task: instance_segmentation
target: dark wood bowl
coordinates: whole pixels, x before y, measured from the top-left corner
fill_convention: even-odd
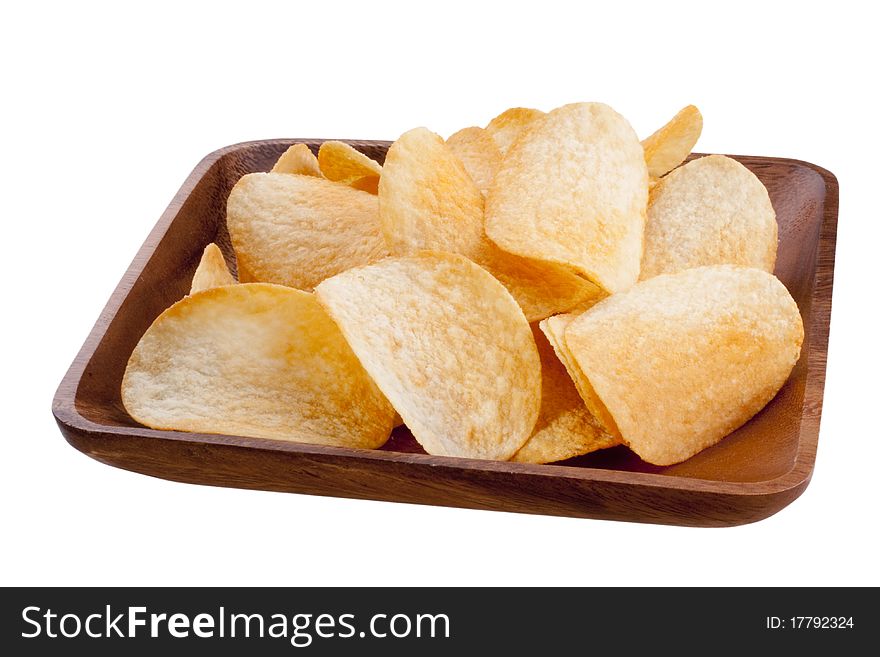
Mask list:
[[[776,273],[797,301],[806,326],[802,355],[786,385],[760,414],[715,446],[682,463],[668,467],[650,466],[622,446],[555,464],[539,465],[427,456],[404,427],[398,428],[382,450],[336,448],[243,437],[153,430],[135,423],[120,402],[120,382],[130,353],[155,316],[185,295],[204,246],[213,240],[221,246],[231,267],[235,267],[225,223],[225,203],[230,189],[244,173],[269,170],[277,157],[292,143],[303,142],[315,151],[323,140],[282,139],[236,144],[209,154],[193,171],[135,257],[60,385],[53,402],[53,412],[64,436],[74,447],[103,463],[166,479],[200,484],[518,512],[697,526],[727,526],[756,521],[775,513],[800,495],[810,480],[815,460],[823,395],[832,289],[838,201],[838,182],[830,172],[808,163],[786,159],[733,155],[765,183],[778,216],[780,239]],[[388,141],[348,141],[366,154],[383,162]]]

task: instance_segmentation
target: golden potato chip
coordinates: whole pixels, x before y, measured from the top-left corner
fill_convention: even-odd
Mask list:
[[[192,279],[190,294],[216,287],[235,284],[235,279],[229,271],[223,255],[216,243],[209,243],[205,249]]]
[[[319,166],[324,176],[330,180],[348,184],[367,176],[380,176],[382,172],[382,166],[346,143],[338,141],[326,141],[319,147],[318,158]]]
[[[620,435],[613,418],[595,393],[590,382],[581,369],[569,350],[565,338],[565,331],[570,323],[578,317],[580,313],[567,313],[549,317],[541,322],[539,326],[553,348],[557,357],[564,366],[583,402],[598,425],[620,442]]]
[[[558,359],[566,369],[576,388],[580,391],[584,378],[572,356],[568,351],[564,336],[565,330],[572,321],[578,317],[578,313],[563,313],[546,318],[539,323],[539,327],[552,347]]]
[[[369,175],[352,181],[350,185],[352,188],[367,192],[376,195],[378,194],[378,188],[380,177],[373,175]]]
[[[803,324],[796,304],[780,281],[763,270],[730,265],[714,265],[658,276],[634,286],[630,291],[608,297],[570,323],[565,332],[566,346],[610,415],[624,441],[643,460],[660,466],[681,462],[717,442],[750,419],[772,399],[788,377],[798,358],[803,338]]]
[[[227,225],[238,261],[240,280],[276,283],[308,291],[322,280],[352,267],[370,263],[388,254],[380,229],[376,196],[316,177],[292,174],[252,173],[242,177],[230,193],[227,203]]]
[[[485,267],[505,285],[521,306],[530,322],[566,310],[590,298],[597,298],[601,291],[566,268],[530,260],[503,252],[488,240],[483,229],[483,198],[462,163],[437,135],[424,128],[417,128],[402,135],[389,149],[379,187],[379,212],[384,236],[393,255],[409,255],[425,249],[460,253]]]
[[[597,103],[581,103],[564,106],[536,119],[517,141],[505,157],[486,198],[485,229],[490,239],[504,251],[569,267],[610,293],[625,290],[637,280],[639,274],[647,199],[648,177],[641,145],[627,121],[608,106]]]
[[[458,254],[423,252],[415,256],[390,258],[375,264],[347,271],[321,283],[316,289],[317,298],[339,326],[358,358],[396,409],[415,438],[429,454],[507,460],[526,442],[537,420],[541,399],[541,368],[533,336],[520,308],[502,285],[485,270]]]
[[[713,155],[693,160],[665,176],[651,192],[645,236],[645,248],[640,275],[642,279],[704,265],[721,264],[739,264],[773,272],[777,250],[777,224],[774,210],[765,187],[757,177],[739,162],[721,155]]]
[[[161,314],[142,337],[131,356],[122,381],[122,401],[129,414],[140,423],[158,429],[219,433],[337,446],[377,448],[390,436],[394,410],[364,370],[337,328],[311,294],[273,284],[253,283],[214,288],[186,297]]]
[[[290,146],[279,158],[271,171],[274,173],[281,173],[309,175],[321,178],[324,177],[319,167],[318,160],[307,145],[301,143]]]
[[[416,128],[403,134],[388,150],[382,176],[379,183],[379,212],[383,233],[393,255],[404,255],[427,249],[460,253],[474,259],[484,247],[483,218],[483,203],[479,190],[468,174],[463,164],[450,151],[439,136],[425,128]]]
[[[619,444],[620,440],[606,433],[588,411],[564,366],[554,353],[554,349],[540,329],[532,328],[540,358],[542,371],[542,401],[538,420],[530,438],[511,460],[516,462],[547,463],[563,460]]]
[[[544,115],[543,111],[527,108],[510,108],[491,120],[486,127],[486,131],[496,143],[502,156],[506,154],[509,149],[518,138],[531,124],[535,119]]]
[[[469,127],[461,130],[452,135],[446,140],[446,144],[463,165],[483,196],[487,193],[502,159],[501,153],[496,143],[486,130],[478,127]]]
[[[666,124],[642,142],[646,162],[648,167],[649,175],[653,178],[660,178],[683,162],[691,152],[701,134],[703,122],[701,113],[695,106],[689,105],[681,110]]]
[[[503,251],[486,239],[487,247],[478,263],[492,273],[509,291],[521,307],[529,322],[537,321],[554,314],[579,309],[586,309],[606,296],[602,289],[577,275],[567,268],[514,255]]]

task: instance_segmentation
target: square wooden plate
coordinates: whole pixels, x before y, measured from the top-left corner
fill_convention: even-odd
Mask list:
[[[291,143],[304,142],[316,151],[323,139],[249,141],[210,153],[194,170],[154,228],[118,286],[56,392],[52,411],[68,443],[103,463],[162,478],[190,483],[470,508],[696,526],[728,526],[760,520],[784,507],[804,492],[813,471],[822,405],[832,289],[838,201],[837,181],[830,172],[805,162],[777,158],[734,156],[757,175],[767,187],[778,217],[780,240],[776,274],[796,299],[805,322],[805,340],[800,360],[780,393],[759,415],[717,445],[680,464],[664,468],[647,465],[622,446],[556,464],[538,465],[439,457],[425,454],[404,427],[398,428],[383,450],[363,450],[290,443],[242,437],[154,430],[138,425],[125,413],[120,400],[120,383],[127,360],[137,341],[158,314],[186,294],[202,250],[212,240],[221,245],[231,267],[235,266],[225,225],[225,202],[231,188],[244,173],[267,170]],[[348,141],[367,155],[383,162],[389,141]]]

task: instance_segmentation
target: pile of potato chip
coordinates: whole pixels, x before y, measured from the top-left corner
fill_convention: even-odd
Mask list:
[[[132,418],[152,428],[241,435],[345,447],[379,448],[402,421],[428,454],[548,464],[622,443],[647,462],[665,466],[687,459],[744,424],[776,395],[799,358],[804,329],[796,303],[773,272],[777,246],[777,220],[766,189],[754,174],[733,159],[713,154],[684,163],[701,133],[702,115],[691,105],[641,143],[627,120],[603,103],[575,103],[547,112],[521,108],[507,110],[482,127],[466,127],[445,140],[423,127],[408,131],[390,146],[383,166],[343,142],[326,141],[315,155],[304,143],[291,146],[269,172],[243,175],[228,197],[227,221],[240,281],[236,284],[217,245],[207,246],[188,295],[159,316],[134,349],[122,382],[122,401]]]

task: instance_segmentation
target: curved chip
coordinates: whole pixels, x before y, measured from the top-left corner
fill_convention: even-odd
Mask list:
[[[486,131],[496,143],[503,157],[523,132],[531,125],[534,120],[546,114],[536,109],[516,107],[506,110],[491,120],[486,127]]]
[[[426,249],[459,253],[475,259],[483,248],[483,202],[479,191],[462,164],[446,146],[441,137],[423,127],[408,131],[392,144],[387,153],[383,173],[379,183],[379,212],[383,233],[393,255],[405,255]]]
[[[466,258],[455,254],[424,252],[415,256],[394,258],[343,273],[321,283],[315,291],[319,301],[337,323],[359,359],[393,405],[418,442],[429,454],[507,460],[526,442],[537,420],[541,398],[541,367],[531,330],[515,300],[493,276]]]
[[[486,237],[483,227],[483,200],[479,190],[462,163],[438,136],[425,128],[417,128],[402,135],[389,149],[379,187],[379,210],[383,233],[393,255],[409,255],[425,249],[459,253],[485,267],[499,279],[515,297],[530,321],[537,320],[557,312],[562,312],[600,295],[601,291],[566,268],[531,260],[503,252]]]
[[[693,105],[689,105],[681,110],[666,124],[642,142],[649,175],[653,178],[659,178],[681,164],[691,152],[701,134],[703,122],[701,112]]]
[[[589,281],[578,276],[569,269],[550,263],[533,260],[505,252],[486,239],[486,249],[478,263],[492,273],[509,291],[521,307],[529,322],[538,321],[551,315],[576,309],[586,309],[606,296],[603,290]]]
[[[352,181],[350,185],[352,188],[367,192],[377,196],[378,193],[378,188],[380,176],[373,175],[369,175]]]
[[[382,172],[382,166],[375,161],[360,152],[350,145],[340,141],[326,141],[320,146],[317,158],[319,163],[320,169],[325,177],[331,180],[348,184],[367,176],[380,176]]]
[[[758,178],[739,162],[721,155],[712,155],[693,160],[665,176],[652,191],[645,234],[645,248],[640,277],[645,279],[664,273],[671,273],[696,266],[719,264],[736,264],[755,267],[772,273],[776,260],[778,232],[776,217],[767,190]]]
[[[567,371],[575,387],[591,416],[601,428],[619,440],[620,435],[613,418],[595,393],[589,380],[579,366],[569,349],[565,339],[565,331],[570,323],[582,313],[574,312],[549,317],[542,321],[539,326],[553,348],[556,355]]]
[[[629,291],[609,297],[571,322],[565,332],[566,346],[602,404],[611,415],[624,442],[645,461],[659,466],[677,463],[714,444],[754,416],[775,396],[798,360],[803,337],[803,324],[796,304],[778,278],[761,270],[730,265],[715,265],[658,276],[638,284]]]
[[[484,129],[477,127],[467,127],[451,135],[445,143],[461,162],[483,196],[487,193],[502,159],[501,152],[490,134]]]
[[[268,173],[252,173],[242,177],[230,193],[227,203],[227,224],[239,266],[240,279],[276,283],[308,291],[322,280],[352,267],[370,263],[388,254],[380,229],[376,196],[326,180],[304,175]]]
[[[638,280],[647,200],[648,178],[642,148],[634,132],[626,120],[609,107],[598,103],[581,103],[563,106],[534,121],[507,154],[486,199],[485,231],[490,239],[507,252],[569,267],[609,293],[625,290]]]
[[[282,173],[308,175],[321,178],[324,177],[319,167],[317,158],[305,143],[291,145],[279,158],[271,170],[274,173]]]
[[[588,385],[586,378],[580,370],[575,360],[568,350],[564,337],[565,331],[570,323],[579,316],[579,313],[563,313],[546,318],[539,323],[539,327],[554,350],[556,357],[564,366],[582,398],[586,398],[585,392]]]
[[[129,414],[139,423],[158,429],[230,434],[335,446],[377,448],[390,436],[394,410],[364,370],[337,328],[311,294],[273,284],[254,283],[215,288],[186,297],[158,316],[132,352],[122,382],[122,401]]]
[[[511,460],[516,462],[537,463],[549,463],[563,460],[620,444],[620,440],[604,431],[587,409],[564,366],[554,353],[554,349],[539,328],[532,327],[541,362],[542,374],[542,398],[540,414],[531,437]]]
[[[210,243],[205,248],[193,277],[189,294],[216,287],[235,284],[235,280],[228,268],[222,252],[215,243]]]

